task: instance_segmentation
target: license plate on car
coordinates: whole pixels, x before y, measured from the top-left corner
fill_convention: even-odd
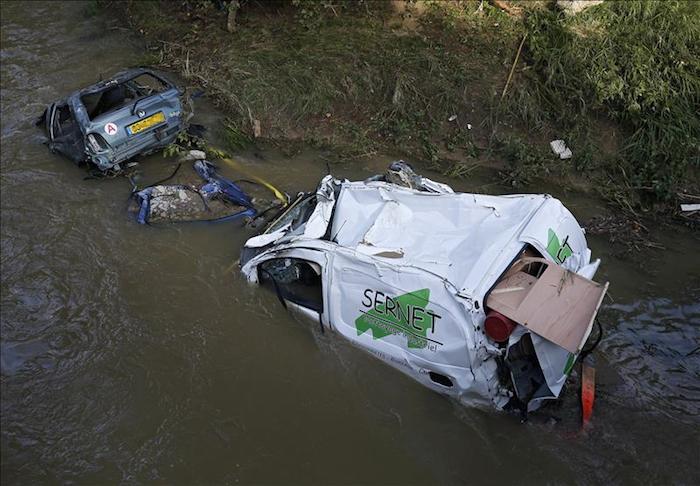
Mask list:
[[[161,123],[165,122],[165,116],[163,112],[159,112],[157,113],[137,122],[127,126],[127,132],[132,135],[139,133]]]

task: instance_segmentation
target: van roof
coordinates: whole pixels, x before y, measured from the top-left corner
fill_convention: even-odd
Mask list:
[[[495,196],[461,193],[444,194],[422,192],[383,182],[344,182],[334,212],[330,235],[337,244],[400,266],[405,265],[421,269],[436,275],[449,282],[459,291],[469,294],[493,274],[493,281],[520,251],[524,244],[519,237],[524,228],[546,201],[561,203],[547,195],[519,195]]]

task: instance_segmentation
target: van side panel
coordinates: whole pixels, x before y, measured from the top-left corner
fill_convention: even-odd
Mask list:
[[[330,273],[331,283],[328,287],[329,313],[334,329],[347,339],[436,391],[460,397],[477,386],[471,368],[472,349],[463,328],[468,324],[462,309],[442,280],[428,273],[409,267],[398,268],[358,255],[345,255],[343,251],[333,254]],[[481,391],[470,398],[485,403],[486,396]]]

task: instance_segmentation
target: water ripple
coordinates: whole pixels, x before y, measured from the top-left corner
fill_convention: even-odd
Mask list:
[[[700,340],[700,303],[679,304],[667,299],[658,298],[638,301],[628,305],[618,304],[609,306],[605,311],[606,315],[615,322],[601,345],[601,350],[614,365],[625,384],[630,398],[638,402],[640,407],[651,409],[678,420],[697,423],[697,419],[700,415]]]

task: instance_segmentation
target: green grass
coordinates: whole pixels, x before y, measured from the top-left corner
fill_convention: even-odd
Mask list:
[[[542,9],[531,9],[524,18],[528,35],[526,60],[533,69],[524,84],[509,97],[511,113],[528,125],[541,128],[548,122],[569,133],[571,144],[585,145],[585,141],[595,138],[590,115],[601,114],[620,124],[627,134],[615,160],[605,165],[609,172],[643,193],[660,198],[671,198],[687,176],[700,167],[700,118],[697,113],[700,102],[700,3],[678,1],[631,1],[619,2],[607,1],[573,17]],[[588,158],[580,168],[592,165],[589,149]]]
[[[631,208],[647,197],[670,200],[680,184],[698,180],[700,68],[698,2],[607,1],[570,18],[548,8],[546,2],[523,2],[523,18],[506,14],[488,3],[432,1],[408,2],[408,11],[394,16],[385,1],[293,0],[276,4],[243,1],[235,34],[225,31],[225,15],[206,0],[169,2],[154,1],[129,1],[121,5],[135,29],[143,33],[156,52],[159,66],[180,72],[190,85],[200,85],[228,114],[225,133],[229,150],[250,143],[253,120],[260,120],[263,139],[309,144],[329,151],[338,162],[368,157],[384,150],[408,155],[452,177],[467,177],[479,165],[496,165],[506,183],[523,187],[538,179],[564,180],[564,175],[576,175],[618,205]],[[569,162],[552,156],[547,141],[563,137],[575,154]],[[525,46],[505,99],[500,97],[519,44],[526,32]],[[620,132],[619,142],[606,145],[604,135],[611,131]]]
[[[469,3],[458,11],[443,8],[441,3],[431,4],[414,31],[391,25],[385,9],[369,10],[382,3],[369,2],[337,17],[320,7],[323,17],[312,22],[307,14],[297,22],[283,11],[260,16],[252,6],[247,16],[242,9],[239,29],[234,35],[223,30],[223,18],[210,9],[194,18],[158,2],[130,2],[130,17],[149,39],[160,44],[163,54],[163,65],[179,71],[192,81],[201,83],[225,107],[240,130],[250,130],[251,119],[261,120],[264,136],[271,138],[292,137],[301,130],[305,137],[336,143],[347,141],[353,154],[373,153],[380,145],[414,148],[431,157],[435,156],[431,145],[458,147],[445,139],[454,137],[446,120],[455,113],[466,119],[471,105],[481,106],[488,97],[507,72],[507,64],[512,54],[509,44],[516,36],[504,35],[504,24],[516,25],[503,13],[488,6],[484,14],[474,15],[478,2]],[[320,6],[323,2],[302,2],[302,6]]]

